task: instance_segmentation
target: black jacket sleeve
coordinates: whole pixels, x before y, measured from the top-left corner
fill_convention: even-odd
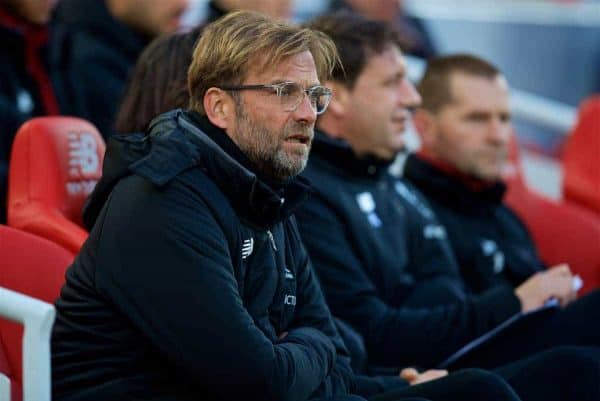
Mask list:
[[[360,234],[351,232],[350,228],[344,225],[343,220],[330,205],[317,196],[313,196],[297,214],[303,240],[309,252],[332,312],[355,327],[364,337],[371,363],[393,366],[404,366],[417,363],[425,367],[431,367],[443,360],[463,345],[492,328],[520,310],[520,303],[510,287],[498,288],[476,297],[465,297],[463,301],[438,306],[415,308],[391,306],[382,299],[370,276],[378,266],[364,266],[353,248],[353,243],[360,241]]]
[[[135,176],[123,181],[114,189],[104,213],[100,216],[101,232],[97,252],[96,287],[103,294],[175,368],[183,372],[205,392],[207,388],[223,399],[268,400],[304,400],[320,386],[333,368],[335,361],[335,349],[330,339],[309,321],[289,333],[285,341],[274,344],[256,327],[239,294],[222,222],[217,223],[209,208],[197,194],[183,185],[170,184],[168,189],[157,189],[145,180]],[[312,291],[306,297],[317,297]]]

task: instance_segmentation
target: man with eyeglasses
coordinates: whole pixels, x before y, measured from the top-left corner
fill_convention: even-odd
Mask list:
[[[255,13],[238,11],[206,27],[195,50],[189,71],[190,111],[175,110],[155,118],[145,135],[132,134],[110,138],[102,179],[91,196],[84,214],[87,223],[93,225],[89,238],[66,275],[66,283],[57,302],[57,317],[52,339],[53,399],[58,401],[125,400],[295,400],[320,399],[352,400],[353,377],[342,341],[337,334],[290,213],[308,194],[305,180],[295,177],[306,165],[317,115],[326,109],[332,92],[320,84],[328,75],[337,59],[335,45],[323,34],[274,21]]]

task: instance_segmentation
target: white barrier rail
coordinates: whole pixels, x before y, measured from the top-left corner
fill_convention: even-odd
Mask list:
[[[511,107],[513,116],[524,120],[556,130],[566,135],[575,123],[577,115],[577,111],[574,107],[552,100],[515,88],[511,88]],[[417,83],[421,78],[425,68],[425,61],[416,57],[406,55],[409,80]]]
[[[50,353],[50,339],[52,326],[55,318],[55,309],[52,305],[19,293],[0,287],[0,315],[10,320],[23,324],[24,330],[22,355],[23,363],[23,401],[51,401],[51,376]],[[0,380],[0,400],[10,400],[10,388],[6,388],[7,380]]]

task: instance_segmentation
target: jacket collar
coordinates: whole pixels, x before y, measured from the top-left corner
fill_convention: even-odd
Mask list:
[[[497,182],[488,182],[462,172],[450,163],[442,160],[422,150],[416,153],[417,158],[431,165],[440,171],[451,177],[455,178],[460,181],[473,192],[481,192],[495,185]]]
[[[501,203],[507,187],[500,181],[484,185],[477,186],[467,181],[459,174],[454,174],[446,168],[435,163],[421,155],[411,154],[405,163],[404,176],[419,188],[426,196],[467,213],[477,213],[495,207]]]
[[[102,178],[91,197],[85,213],[92,213],[92,219],[86,219],[86,225],[92,224],[108,195],[118,180],[132,172],[145,178],[158,187],[162,187],[187,170],[194,168],[199,168],[210,177],[225,195],[241,217],[258,227],[266,228],[289,216],[302,201],[306,199],[311,189],[307,180],[298,177],[286,183],[274,183],[262,178],[254,171],[251,163],[233,142],[229,140],[226,134],[203,117],[180,110],[175,110],[159,116],[151,122],[147,137],[140,134],[114,136],[110,138]],[[218,143],[210,137],[222,136]],[[205,133],[201,127],[209,128],[210,134]]]
[[[205,118],[193,113],[176,110],[160,117],[150,125],[150,137],[160,138],[161,145],[159,149],[164,148],[166,153],[167,146],[162,145],[163,141],[176,143],[180,141],[185,145],[171,148],[171,158],[181,157],[179,165],[156,173],[154,161],[150,160],[132,166],[133,171],[142,175],[146,170],[153,173],[146,176],[151,182],[155,176],[157,184],[167,181],[186,169],[197,166],[203,169],[212,180],[216,183],[236,209],[238,213],[258,226],[267,227],[291,215],[297,206],[308,197],[310,186],[307,179],[298,177],[285,183],[277,183],[258,174],[252,164],[242,152],[229,138],[226,133],[213,125]],[[204,133],[198,123],[199,119],[204,120],[202,124],[211,134]],[[210,138],[219,135],[221,145]],[[156,156],[161,158],[160,151]]]
[[[386,173],[393,160],[383,160],[373,156],[368,156],[360,157],[356,155],[349,144],[345,140],[333,138],[321,131],[315,131],[315,136],[312,147],[311,158],[315,158],[325,161],[329,161],[333,168],[335,168],[349,175],[372,179],[379,179],[382,175]]]

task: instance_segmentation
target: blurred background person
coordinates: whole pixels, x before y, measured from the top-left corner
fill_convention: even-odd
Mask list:
[[[369,19],[380,20],[393,24],[400,31],[405,42],[404,47],[404,52],[416,56],[427,59],[436,53],[433,44],[423,23],[418,19],[408,15],[403,12],[403,0],[331,0],[330,7],[331,12],[341,9],[348,9],[358,13]]]
[[[188,5],[188,0],[65,0],[57,7],[55,15],[56,45],[52,48],[52,64],[59,71],[61,78],[61,91],[64,95],[61,101],[68,113],[87,119],[95,125],[106,139],[114,132],[114,120],[118,104],[131,69],[142,50],[153,38],[163,33],[173,32],[179,28],[180,20]]]
[[[241,10],[250,10],[260,12],[274,18],[288,20],[292,18],[293,4],[293,0],[210,0],[208,4],[206,20],[209,23],[232,11]]]
[[[158,115],[175,108],[187,108],[189,101],[189,96],[187,86],[187,71],[191,61],[194,47],[200,35],[202,28],[200,27],[188,32],[163,36],[156,39],[147,46],[140,56],[133,70],[122,101],[117,114],[115,126],[116,132],[122,134],[145,131],[150,121]]]
[[[52,11],[58,0],[0,0],[0,168],[0,223],[6,222],[6,201],[8,166],[11,148],[15,133],[22,123],[34,116],[58,114],[59,110],[54,87],[51,82],[47,59],[47,47],[49,34],[47,26]]]

